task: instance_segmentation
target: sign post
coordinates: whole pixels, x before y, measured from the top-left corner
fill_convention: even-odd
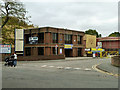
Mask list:
[[[58,45],[56,44],[55,48],[56,52],[56,56],[57,54],[57,49]]]

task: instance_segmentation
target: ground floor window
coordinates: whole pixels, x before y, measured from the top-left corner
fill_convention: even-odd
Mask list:
[[[54,46],[52,49],[53,54],[56,54],[56,48]],[[57,49],[57,55],[58,53],[58,47]]]
[[[38,55],[44,55],[44,47],[38,47]]]
[[[30,56],[31,54],[31,47],[26,47],[25,50],[25,54],[26,56]]]

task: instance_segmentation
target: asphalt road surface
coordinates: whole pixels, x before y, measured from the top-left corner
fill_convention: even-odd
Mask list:
[[[105,62],[110,63],[110,59],[90,59],[88,60],[71,60],[73,61],[66,60],[68,61],[62,60],[43,61],[23,61],[16,63],[18,64],[17,67],[5,67],[3,64],[2,67],[2,88],[118,88],[118,77],[108,75],[97,71],[92,68],[93,65],[98,64]]]

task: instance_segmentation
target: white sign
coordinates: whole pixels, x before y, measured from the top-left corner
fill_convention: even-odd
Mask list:
[[[55,47],[57,48],[58,47],[57,43]]]
[[[85,51],[90,51],[90,49],[85,49]]]
[[[95,57],[95,53],[93,53],[93,57]]]
[[[24,49],[23,45],[25,45],[23,43],[25,42],[22,40],[17,39],[15,42],[15,47],[16,45],[15,50],[16,51],[23,51]]]
[[[29,40],[30,44],[37,44],[38,42],[38,37],[29,37]]]
[[[98,48],[102,48],[102,42],[97,42],[97,46]]]
[[[24,29],[15,29],[15,51],[24,51]]]
[[[11,45],[6,44],[4,45],[0,45],[0,53],[11,53]]]
[[[29,41],[34,40],[38,40],[38,37],[29,37]]]
[[[60,49],[60,54],[62,54],[62,49]]]

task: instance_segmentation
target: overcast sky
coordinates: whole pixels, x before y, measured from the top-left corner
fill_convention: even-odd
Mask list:
[[[73,30],[85,31],[89,29],[93,29],[98,31],[98,33],[102,34],[103,37],[107,36],[111,33],[117,31],[118,31],[118,3],[116,2],[24,2],[26,8],[28,12],[27,16],[31,16],[31,19],[30,19],[34,25],[36,25],[40,27],[49,26],[60,28],[65,28]]]

